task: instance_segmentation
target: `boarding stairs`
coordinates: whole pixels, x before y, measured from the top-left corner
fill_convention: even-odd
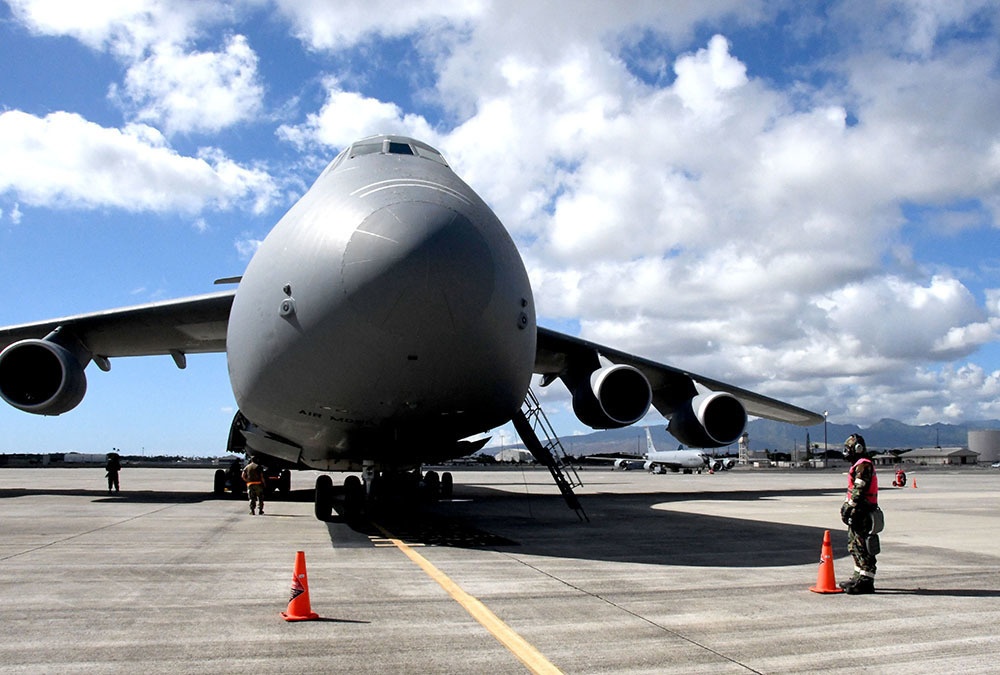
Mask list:
[[[574,510],[580,520],[590,521],[572,488],[583,486],[559,439],[544,413],[536,396],[530,388],[521,409],[514,415],[513,421],[515,429],[527,448],[536,460],[548,468],[555,482],[569,507]],[[545,438],[544,444],[538,435]]]

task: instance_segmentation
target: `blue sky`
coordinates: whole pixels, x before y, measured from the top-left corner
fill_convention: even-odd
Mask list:
[[[573,2],[407,3],[291,0],[79,2],[64,0],[8,0],[0,7],[0,242],[0,326],[213,291],[213,279],[240,274],[260,240],[342,146],[362,136],[388,131],[414,135],[441,149],[460,175],[489,201],[519,244],[534,286],[541,323],[829,413],[832,422],[868,424],[886,416],[917,424],[1000,418],[1000,253],[996,216],[1000,201],[1000,10],[991,2]],[[56,419],[0,408],[0,452],[107,451],[219,454],[234,411],[224,355],[192,356],[182,372],[168,358],[116,359],[110,374],[89,369],[89,392],[80,407]],[[560,434],[582,431],[557,384],[542,399]]]

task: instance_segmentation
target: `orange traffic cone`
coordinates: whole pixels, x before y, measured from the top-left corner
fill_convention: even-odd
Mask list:
[[[313,620],[319,618],[318,614],[311,612],[305,561],[305,555],[303,551],[298,551],[295,558],[290,598],[286,611],[280,614],[287,621],[296,621]]]
[[[912,481],[912,486],[913,488],[917,488],[917,482],[915,476]]]
[[[840,593],[844,590],[838,586],[835,578],[830,530],[826,530],[824,534],[821,555],[821,559],[817,577],[817,581],[815,586],[810,587],[810,591],[823,594],[836,593]]]

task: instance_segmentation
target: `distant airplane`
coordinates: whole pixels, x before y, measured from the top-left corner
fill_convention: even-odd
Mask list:
[[[620,428],[640,421],[652,405],[669,420],[669,432],[688,446],[715,447],[731,444],[742,434],[748,414],[800,425],[818,424],[823,417],[804,409],[614,349],[536,326],[534,299],[524,264],[508,232],[485,202],[454,173],[440,153],[425,143],[407,137],[383,135],[362,139],[341,152],[266,237],[242,275],[235,290],[0,328],[0,397],[29,414],[58,415],[77,407],[86,392],[85,368],[91,361],[107,372],[114,357],[169,354],[180,369],[186,367],[186,354],[225,351],[238,412],[233,421],[228,448],[258,455],[269,466],[363,473],[345,480],[345,510],[355,512],[382,489],[420,484],[435,494],[451,494],[451,476],[422,471],[422,465],[468,455],[485,442],[465,440],[511,421],[524,438],[523,404],[533,372],[542,376],[542,387],[559,378],[571,392],[576,416],[594,429]],[[334,494],[329,474],[316,481],[316,516],[330,517]]]
[[[646,451],[642,458],[629,459],[625,458],[615,460],[614,469],[629,470],[638,466],[652,473],[663,473],[667,470],[688,473],[713,468],[710,464],[708,456],[702,451],[690,449],[666,450],[656,450],[652,438],[649,428],[645,428],[646,436]]]

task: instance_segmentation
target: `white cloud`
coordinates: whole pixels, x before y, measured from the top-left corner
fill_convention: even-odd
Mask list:
[[[241,237],[234,242],[234,246],[241,260],[248,260],[253,257],[259,247],[263,243],[263,239],[256,238],[248,233],[244,233]]]
[[[929,57],[940,44],[942,36],[957,29],[968,30],[982,19],[995,18],[997,7],[991,0],[954,0],[947,2],[937,2],[933,0],[896,0],[890,3],[872,3],[861,0],[845,0],[830,13],[859,29],[867,41],[886,45],[889,49],[902,51],[908,55]]]
[[[17,110],[0,114],[0,191],[15,193],[22,202],[37,206],[92,208],[108,206],[134,211],[157,211],[178,210],[195,212],[208,208],[229,208],[246,205],[257,213],[268,207],[276,194],[274,182],[264,170],[241,166],[217,150],[205,149],[198,158],[179,155],[156,130],[144,125],[131,125],[122,130],[101,127],[75,114],[59,112],[40,118]]]
[[[281,125],[277,131],[279,137],[303,149],[316,144],[337,148],[342,148],[361,138],[381,133],[397,133],[417,137],[433,143],[434,135],[426,120],[418,115],[405,114],[397,104],[384,102],[352,92],[343,91],[335,80],[327,80],[328,97],[319,113],[309,114],[305,123],[298,125]]]
[[[292,24],[294,34],[311,49],[320,51],[345,49],[353,46],[364,38],[372,36],[395,37],[409,35],[431,27],[442,28],[481,16],[485,8],[491,4],[486,0],[481,1],[471,0],[459,3],[441,3],[434,0],[415,0],[402,4],[388,0],[347,1],[332,3],[321,0],[275,0],[279,10]]]
[[[166,133],[185,132],[214,132],[244,120],[254,119],[261,110],[263,93],[257,74],[257,57],[243,36],[236,35],[229,38],[222,52],[184,51],[179,45],[166,43],[156,45],[149,56],[129,67],[123,89],[114,88],[112,96],[125,98],[128,104],[136,108],[135,116],[138,120],[161,125]]]
[[[677,77],[673,88],[686,108],[697,114],[714,116],[722,113],[725,106],[725,97],[728,92],[747,83],[746,66],[730,55],[728,42],[724,36],[716,35],[710,41],[707,48],[698,50],[694,55],[686,55],[678,59],[674,67]]]
[[[123,85],[112,84],[108,93],[134,120],[159,125],[165,133],[213,132],[254,117],[261,111],[263,94],[257,71],[257,57],[244,36],[230,35],[220,51],[204,51],[193,48],[194,42],[209,26],[228,19],[243,6],[257,4],[252,0],[245,0],[227,3],[208,3],[191,0],[109,0],[93,3],[81,3],[70,0],[12,0],[11,6],[16,18],[37,34],[71,36],[94,50],[111,52],[128,67]]]
[[[46,35],[59,35],[73,37],[94,50],[108,50],[127,60],[139,58],[151,45],[165,42],[181,43],[187,41],[197,30],[198,24],[226,13],[225,5],[194,0],[105,0],[83,3],[72,0],[8,0],[15,18],[35,33]]]

